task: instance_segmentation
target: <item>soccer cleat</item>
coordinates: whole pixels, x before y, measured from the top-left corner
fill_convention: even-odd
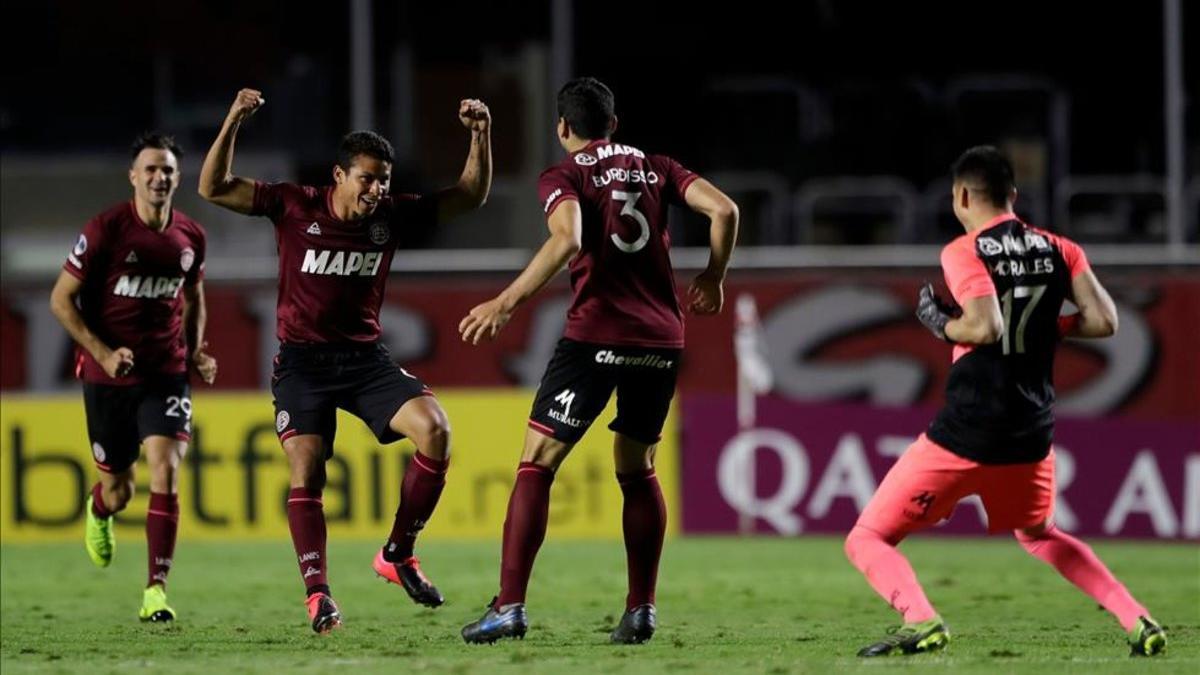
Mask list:
[[[389,582],[403,587],[413,601],[418,604],[433,608],[440,606],[445,602],[444,598],[437,588],[433,585],[420,569],[420,562],[417,557],[411,556],[398,563],[393,563],[386,560],[380,549],[373,562],[373,567],[377,574]]]
[[[306,604],[313,631],[319,634],[327,634],[342,625],[342,617],[337,606],[331,597],[325,593],[317,592],[307,597]]]
[[[1165,652],[1167,647],[1167,638],[1165,629],[1149,617],[1141,616],[1134,628],[1129,634],[1129,643],[1131,647],[1131,656],[1153,656]]]
[[[107,567],[111,564],[115,549],[115,536],[113,526],[113,515],[103,519],[95,515],[92,508],[93,504],[93,497],[88,496],[85,507],[86,518],[85,537],[85,546],[89,556],[95,565],[102,568]]]
[[[936,617],[923,622],[906,624],[888,631],[887,635],[879,641],[861,649],[857,655],[861,657],[869,657],[910,654],[935,651],[946,647],[950,637],[948,629],[940,617]]]
[[[479,620],[464,626],[461,633],[465,642],[473,644],[491,644],[502,638],[514,638],[523,639],[528,627],[528,622],[524,603],[513,603],[498,607],[496,605],[497,598],[493,598],[486,612]]]
[[[656,629],[656,610],[653,604],[642,604],[625,612],[619,624],[610,636],[611,642],[625,644],[640,644],[651,639]]]
[[[164,586],[160,584],[155,584],[144,589],[142,606],[139,611],[139,619],[143,622],[162,623],[176,620],[176,613],[167,603],[166,595]]]

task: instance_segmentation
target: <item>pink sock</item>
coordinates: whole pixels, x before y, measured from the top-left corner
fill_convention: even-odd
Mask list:
[[[1124,586],[1112,574],[1087,544],[1052,526],[1038,537],[1029,537],[1017,531],[1016,538],[1028,553],[1052,566],[1065,578],[1092,598],[1115,616],[1126,631],[1132,630],[1140,616],[1149,616],[1148,611],[1133,598]]]
[[[850,561],[867,579],[872,588],[894,608],[901,613],[906,623],[922,622],[938,616],[925,595],[908,561],[894,546],[883,539],[878,533],[861,526],[855,526],[845,541],[845,551]]]

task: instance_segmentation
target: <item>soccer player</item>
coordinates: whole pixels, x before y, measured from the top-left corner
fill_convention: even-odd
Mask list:
[[[344,136],[332,174],[334,186],[318,188],[287,183],[264,183],[231,173],[235,137],[242,123],[265,103],[259,91],[245,88],[238,93],[204,162],[198,191],[207,200],[240,213],[267,217],[274,223],[279,255],[277,334],[281,343],[272,383],[276,429],[290,466],[291,489],[287,504],[289,525],[307,595],[306,605],[313,630],[324,634],[340,625],[342,617],[331,595],[327,575],[325,520],[321,498],[326,477],[324,464],[334,451],[335,409],[342,408],[363,420],[382,444],[408,437],[418,448],[406,470],[391,535],[373,560],[373,569],[387,580],[402,586],[415,602],[434,608],[444,603],[443,596],[423,573],[413,552],[415,539],[432,514],[443,489],[450,455],[450,428],[446,414],[423,381],[393,362],[380,340],[379,312],[394,252],[404,234],[448,220],[484,204],[491,183],[490,116],[487,106],[477,100],[461,100],[458,116],[472,136],[464,170],[456,185],[429,196],[389,194],[393,155],[389,141],[373,131],[355,131]]]
[[[538,187],[551,235],[519,277],[494,299],[474,307],[459,325],[463,340],[474,343],[495,337],[518,308],[569,262],[573,298],[564,333],[544,375],[533,406],[503,532],[500,590],[481,619],[464,627],[461,634],[468,643],[489,643],[503,637],[523,637],[527,629],[526,591],[535,557],[546,533],[550,487],[559,466],[604,408],[616,388],[618,412],[613,422],[616,475],[624,496],[623,523],[629,586],[624,616],[610,637],[614,643],[639,643],[650,639],[655,629],[655,588],[666,523],[666,510],[654,468],[655,451],[674,391],[684,341],[683,318],[669,258],[668,205],[684,205],[710,218],[711,255],[707,269],[696,277],[688,290],[688,309],[697,314],[717,314],[723,305],[723,282],[736,237],[739,210],[720,190],[667,156],[648,155],[636,147],[610,142],[617,125],[612,91],[597,79],[583,78],[568,82],[558,93],[557,137],[569,156],[541,174]]]
[[[174,555],[178,518],[178,470],[190,439],[192,406],[188,376],[189,367],[197,372],[206,384],[214,383],[218,362],[205,352],[204,336],[206,316],[203,282],[206,241],[204,228],[171,205],[180,177],[178,162],[182,153],[171,136],[150,132],[134,140],[129,178],[134,199],[109,208],[86,223],[51,292],[50,309],[77,344],[76,375],[83,381],[84,403],[92,454],[100,476],[86,502],[85,548],[97,567],[110,566],[115,550],[113,516],[124,509],[134,494],[134,465],[144,444],[150,475],[150,497],[146,525],[149,577],[138,616],[143,621],[162,622],[175,620],[177,612],[168,605],[165,590]]]
[[[845,540],[845,553],[878,594],[903,616],[904,626],[858,652],[863,657],[922,652],[942,648],[950,641],[947,627],[926,597],[909,563],[895,547],[909,534],[948,518],[957,502],[972,493],[981,496],[991,532],[1011,530],[1024,550],[1051,566],[1116,617],[1128,635],[1133,654],[1153,655],[1166,649],[1166,633],[1084,543],[1055,527],[1051,516],[1055,491],[1053,437],[1053,362],[1058,342],[1064,337],[1101,338],[1117,331],[1116,308],[1077,243],[1024,223],[1012,212],[1016,194],[1012,164],[992,146],[969,148],[953,166],[952,207],[967,232],[942,249],[941,264],[956,305],[942,303],[928,283],[920,290],[917,317],[935,336],[955,345],[944,405],[929,427],[892,467]],[[1068,298],[1080,312],[1060,319],[1060,309]]]

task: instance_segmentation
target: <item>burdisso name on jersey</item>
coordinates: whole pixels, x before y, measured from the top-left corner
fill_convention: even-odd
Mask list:
[[[599,174],[591,176],[593,185],[598,188],[606,186],[613,182],[658,184],[661,178],[653,171],[644,171],[640,169],[628,169],[616,167],[612,167]],[[596,155],[592,156],[586,152],[577,154],[575,158],[576,162],[583,166],[591,166],[602,160],[617,156],[630,155],[643,160],[646,156],[644,152],[634,147],[615,143],[610,143],[596,148]]]
[[[176,297],[184,281],[184,277],[174,277],[136,276],[122,275],[118,280],[113,289],[113,294],[124,297],[158,299],[166,297]]]
[[[307,249],[301,268],[301,273],[328,275],[350,276],[354,275],[365,276],[374,276],[378,271],[384,256],[382,252],[336,251]]]

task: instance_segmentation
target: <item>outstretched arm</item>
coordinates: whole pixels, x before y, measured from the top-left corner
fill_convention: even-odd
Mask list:
[[[223,207],[245,214],[252,212],[254,202],[255,180],[237,176],[232,173],[232,161],[236,136],[242,122],[266,102],[257,89],[242,89],[238,93],[212,146],[206,156],[201,170],[198,193],[208,201]]]
[[[516,309],[545,285],[579,251],[581,244],[582,214],[579,204],[575,199],[560,201],[548,220],[550,236],[524,270],[511,284],[494,299],[474,307],[460,323],[459,328],[463,341],[478,344],[482,338],[493,339],[507,323]]]
[[[719,313],[723,305],[723,282],[735,246],[739,221],[739,211],[737,205],[726,195],[705,179],[699,177],[688,186],[684,196],[685,201],[692,210],[710,218],[710,256],[707,268],[695,278],[688,290],[688,308],[694,313],[702,315]]]
[[[462,174],[456,184],[437,193],[438,223],[444,223],[464,213],[478,208],[484,204],[489,193],[492,177],[492,162],[490,138],[490,113],[487,105],[476,99],[465,99],[460,102],[459,117],[463,125],[471,131],[470,148]]]

